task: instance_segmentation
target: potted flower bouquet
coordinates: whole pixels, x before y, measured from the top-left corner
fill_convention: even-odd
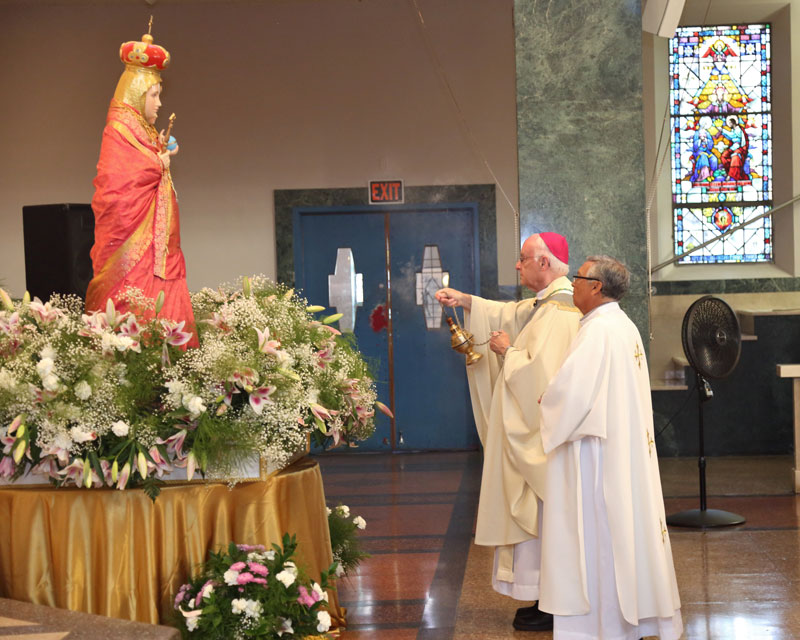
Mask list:
[[[235,478],[240,467],[255,455],[281,469],[310,436],[323,445],[354,444],[373,433],[375,408],[389,412],[378,400],[368,369],[352,340],[333,327],[338,316],[316,317],[323,307],[312,307],[294,291],[260,276],[243,279],[241,286],[226,285],[192,294],[200,347],[185,350],[192,329],[159,316],[163,300],[150,300],[133,288],[121,294],[130,311],[120,314],[110,300],[105,310],[85,314],[80,298],[55,295],[46,303],[26,297],[15,303],[0,289],[0,479],[11,481],[36,473],[59,485],[128,487],[140,484],[154,498],[161,479],[177,468],[185,468],[188,480],[198,471],[221,478]]]

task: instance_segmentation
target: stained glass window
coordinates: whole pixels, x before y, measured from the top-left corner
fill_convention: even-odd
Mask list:
[[[770,24],[679,27],[670,43],[670,105],[674,248],[677,256],[770,209],[772,205],[772,121],[771,117]],[[772,262],[771,216],[766,216],[681,260],[679,264],[754,262]]]

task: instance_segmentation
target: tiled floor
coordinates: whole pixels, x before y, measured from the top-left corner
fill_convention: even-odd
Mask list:
[[[492,550],[471,544],[482,462],[478,453],[433,453],[393,455],[329,455],[320,457],[328,503],[345,503],[369,523],[361,538],[372,555],[356,574],[339,584],[340,598],[348,610],[348,628],[341,636],[346,640],[373,638],[389,640],[541,638],[550,638],[550,633],[515,633],[509,624],[519,603],[494,593],[488,585]],[[791,458],[785,457],[708,459],[708,507],[727,510],[745,516],[748,522],[738,527],[704,531],[674,528],[670,530],[687,639],[800,638],[800,532],[800,501],[791,491]],[[698,507],[697,459],[663,459],[661,467],[667,514]]]

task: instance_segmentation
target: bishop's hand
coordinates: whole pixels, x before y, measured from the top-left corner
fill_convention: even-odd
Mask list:
[[[510,339],[507,333],[503,331],[493,331],[489,342],[489,346],[492,351],[501,356],[505,356],[506,352],[510,346]]]
[[[442,288],[435,293],[436,300],[445,306],[452,307],[461,306],[467,310],[471,310],[471,295],[459,291],[451,288]]]

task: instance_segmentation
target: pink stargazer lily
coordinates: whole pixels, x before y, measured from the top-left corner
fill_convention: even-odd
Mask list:
[[[169,437],[165,440],[157,439],[158,444],[167,444],[167,452],[174,455],[176,459],[181,460],[186,457],[183,451],[183,447],[184,441],[187,435],[187,429],[181,429],[176,433]]]
[[[216,311],[212,313],[211,317],[200,321],[204,323],[214,327],[225,333],[230,333],[231,329],[225,317]]]
[[[14,474],[15,470],[15,465],[12,458],[9,456],[5,456],[0,459],[0,478],[9,478]]]
[[[375,405],[380,411],[386,415],[391,418],[395,417],[394,416],[393,412],[383,403],[379,401],[375,401]]]
[[[59,461],[60,466],[66,466],[69,460],[69,453],[68,449],[67,449],[53,445],[51,446],[42,448],[42,455],[54,457]]]
[[[135,315],[129,313],[127,317],[119,326],[119,332],[124,335],[134,338],[138,337],[141,333],[142,329]]]
[[[64,317],[64,313],[60,309],[52,307],[50,302],[44,303],[37,297],[34,297],[34,299],[29,306],[30,310],[38,317],[40,321],[47,323],[54,321],[60,317]]]
[[[99,334],[112,327],[111,326],[104,312],[96,311],[92,311],[88,314],[83,314],[82,319],[84,323],[84,327],[79,330],[78,334],[85,337],[88,337],[94,334]]]
[[[0,441],[3,445],[3,454],[10,455],[14,444],[16,441],[16,437],[6,435],[1,437],[0,436]]]
[[[192,338],[193,332],[183,331],[185,321],[178,322],[162,319],[161,322],[163,330],[163,336],[166,343],[173,346],[181,346],[189,342]]]
[[[163,458],[157,446],[153,446],[147,451],[154,462],[147,461],[148,469],[150,473],[155,472],[159,478],[163,477],[164,472],[168,473],[172,471],[172,467],[168,460]]]
[[[174,466],[177,468],[186,468],[187,472],[187,480],[192,480],[194,474],[197,468],[197,460],[194,452],[190,451],[187,456],[182,459],[175,461]]]
[[[252,368],[247,367],[235,372],[230,376],[229,381],[241,388],[245,388],[249,386],[255,385],[258,380],[258,373]]]
[[[233,395],[242,393],[241,391],[234,386],[228,390],[223,399],[224,404],[231,407]]]
[[[368,409],[362,406],[356,405],[356,412],[359,420],[362,424],[366,424],[368,420],[374,416],[374,410]]]
[[[252,391],[249,396],[249,403],[255,413],[261,415],[264,403],[269,402],[273,402],[269,397],[276,389],[276,387],[272,385],[267,385],[269,386],[259,388]]]
[[[84,464],[82,460],[77,457],[70,465],[59,471],[59,475],[63,478],[62,485],[64,485],[71,481],[75,483],[79,487],[83,486],[84,482]]]
[[[24,415],[20,414],[13,419],[7,430],[7,435],[13,435],[17,430],[23,423],[23,416]]]
[[[332,419],[332,417],[338,413],[336,410],[328,409],[317,403],[313,403],[309,406],[313,414],[313,415],[321,420],[326,421]]]
[[[257,334],[259,343],[259,350],[266,354],[277,355],[277,351],[280,346],[280,342],[276,340],[269,340],[270,333],[269,328],[265,327],[263,331],[256,329],[255,330]]]
[[[319,367],[324,369],[330,361],[331,362],[334,358],[334,349],[333,345],[328,345],[325,349],[321,350],[317,353],[318,362],[317,363]]]
[[[21,329],[19,318],[19,313],[15,311],[7,319],[0,315],[0,330],[7,335],[13,335],[19,333]]]
[[[332,425],[327,432],[324,432],[324,436],[325,435],[333,438],[334,446],[338,446],[342,439],[342,432],[340,427],[336,425]]]
[[[131,470],[131,466],[129,462],[126,462],[122,469],[120,470],[119,475],[117,481],[117,490],[124,490],[126,486],[130,476]]]
[[[57,480],[60,480],[59,472],[60,468],[56,459],[51,456],[46,456],[40,459],[39,464],[35,465],[28,473],[32,475],[44,475]],[[0,472],[0,476],[2,476],[2,472]]]

